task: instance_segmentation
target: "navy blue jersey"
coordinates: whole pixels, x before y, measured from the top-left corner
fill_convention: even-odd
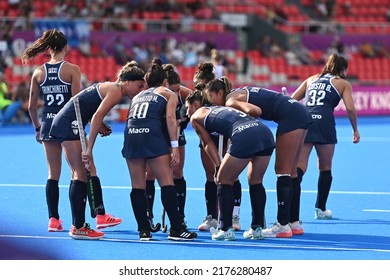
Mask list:
[[[124,133],[124,143],[122,151],[122,156],[125,158],[151,158],[161,156],[166,154],[170,154],[170,144],[165,115],[166,115],[166,108],[168,100],[162,95],[156,92],[155,93],[155,88],[150,88],[141,92],[134,97],[132,101]]]
[[[204,123],[205,129],[210,133],[217,133],[224,136],[225,139],[230,138],[231,141],[227,151],[228,153],[237,158],[250,158],[259,155],[263,151],[272,151],[275,146],[273,135],[270,129],[258,120],[240,111],[233,108],[221,106],[211,106],[207,107],[210,111],[206,117]]]
[[[60,62],[55,64],[46,63],[44,64],[45,74],[45,79],[39,86],[40,90],[40,94],[43,98],[44,102],[44,106],[41,119],[41,138],[45,141],[49,140],[49,133],[52,122],[55,116],[63,107],[70,99],[72,95],[71,88],[71,83],[68,83],[61,80],[60,76],[60,72],[61,68],[65,61]]]
[[[282,134],[297,129],[307,129],[311,121],[310,115],[308,113],[306,108],[299,102],[288,96],[283,95],[275,91],[263,88],[255,87],[245,87],[240,89],[247,90],[247,102],[259,107],[262,111],[262,112],[260,117],[265,120],[270,120],[276,122],[278,125],[276,134]]]
[[[57,114],[54,119],[50,131],[50,138],[62,141],[73,140],[79,140],[78,125],[75,112],[74,101],[74,97],[70,99],[70,100]],[[100,105],[102,101],[101,95],[99,91],[99,84],[93,84],[76,95],[79,99],[79,103],[81,116],[84,129],[87,124],[90,120]]]
[[[307,86],[306,93],[306,100],[305,104],[314,122],[310,126],[306,137],[305,142],[309,143],[330,144],[336,144],[337,142],[334,113],[334,108],[339,104],[341,97],[337,89],[333,86],[332,81],[335,77],[330,74],[320,75],[314,82]]]

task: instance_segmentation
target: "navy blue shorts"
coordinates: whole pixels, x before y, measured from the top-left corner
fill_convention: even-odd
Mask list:
[[[295,102],[293,103],[289,103],[285,105],[281,105],[278,109],[279,110],[278,115],[278,119],[274,121],[276,121],[278,125],[277,129],[276,134],[282,134],[298,129],[308,129],[309,124],[311,123],[312,119],[308,111],[304,105],[299,102]]]

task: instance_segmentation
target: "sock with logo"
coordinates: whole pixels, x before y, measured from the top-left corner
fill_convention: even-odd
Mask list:
[[[331,170],[328,170],[324,171],[320,171],[320,173],[318,181],[318,187],[317,198],[316,202],[315,207],[320,209],[323,211],[327,210],[326,209],[326,204],[331,187],[332,179],[332,175]]]
[[[52,218],[59,219],[58,207],[59,203],[59,184],[58,180],[50,179],[48,179],[46,185],[46,200],[48,208],[49,218],[54,217]]]
[[[213,218],[218,219],[218,215],[217,196],[217,186],[214,181],[206,181],[205,186],[205,195],[206,201],[207,215],[211,215]]]
[[[133,210],[134,215],[137,222],[138,227],[138,231],[144,230],[148,230],[149,229],[147,220],[148,220],[146,209],[147,209],[147,205],[145,197],[145,190],[141,189],[137,189],[133,188],[130,194],[130,198]]]
[[[179,212],[178,207],[176,193],[174,186],[170,185],[166,185],[168,186],[161,186],[161,200],[164,208],[170,221],[171,225],[171,227],[175,230],[179,230],[184,226],[184,222]]]
[[[73,225],[78,229],[82,228],[84,226],[85,220],[85,214],[87,195],[87,183],[79,180],[72,180],[71,183],[69,190],[69,196],[72,214],[73,220]]]
[[[251,226],[254,231],[257,227],[261,226],[259,227],[265,228],[265,224],[264,217],[266,201],[266,193],[264,187],[262,183],[259,184],[249,185],[249,191],[251,204],[252,214],[252,219]]]
[[[286,176],[284,175],[282,176],[278,176],[277,179],[277,200],[278,204],[277,217],[278,222],[282,225],[285,225],[289,223],[291,194],[292,184],[292,180],[290,176]]]
[[[149,214],[151,219],[154,217],[153,210],[154,201],[155,197],[155,180],[146,180],[146,195],[148,204]]]
[[[183,218],[185,217],[185,213],[184,208],[185,210],[186,194],[186,182],[184,178],[185,177],[182,177],[178,179],[174,179],[174,187],[176,192],[178,205],[180,214]]]

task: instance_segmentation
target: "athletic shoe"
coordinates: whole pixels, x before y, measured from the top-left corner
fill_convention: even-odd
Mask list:
[[[243,237],[246,239],[260,240],[265,238],[264,237],[262,233],[262,228],[260,227],[258,227],[254,230],[251,228],[243,233]]]
[[[48,227],[48,231],[50,232],[54,232],[63,231],[63,228],[62,221],[53,217],[49,219]]]
[[[75,226],[72,226],[69,232],[70,237],[74,239],[86,239],[90,240],[97,239],[101,239],[104,235],[104,233],[99,231],[96,231],[90,228],[90,226],[88,223],[84,223],[84,225],[82,228],[78,229],[77,230]]]
[[[321,209],[317,208],[315,210],[315,219],[326,220],[332,219],[332,212],[329,210],[322,211]]]
[[[217,228],[217,223],[218,223],[216,219],[211,217],[213,216],[212,215],[208,215],[202,223],[202,224],[199,225],[198,228],[199,231],[209,231],[211,227]]]
[[[233,215],[232,221],[232,225],[234,229],[234,230],[238,231],[241,230],[240,219],[239,215]]]
[[[262,230],[262,233],[265,238],[291,238],[292,236],[292,231],[289,225],[290,224],[284,225],[282,225],[278,222],[277,222],[270,228],[269,228]]]
[[[217,240],[222,241],[220,240],[232,241],[236,240],[235,233],[233,228],[229,228],[228,230],[224,231],[220,229],[220,230],[215,231],[212,235],[212,240]]]
[[[191,232],[186,229],[186,227],[183,227],[181,230],[177,231],[172,228],[171,227],[168,235],[168,239],[170,240],[181,241],[190,241],[195,239],[196,237],[197,239],[197,235],[195,232]]]
[[[302,235],[304,232],[304,230],[302,226],[301,227],[302,222],[300,221],[296,221],[292,223],[289,223],[289,225],[291,229],[293,235]]]
[[[107,214],[103,215],[97,215],[96,219],[97,229],[102,229],[108,227],[112,227],[118,225],[122,223],[122,219],[121,218],[117,218],[113,216],[110,214]]]
[[[145,230],[141,230],[139,234],[140,240],[141,241],[148,241],[152,240],[152,236],[150,232],[151,231]]]

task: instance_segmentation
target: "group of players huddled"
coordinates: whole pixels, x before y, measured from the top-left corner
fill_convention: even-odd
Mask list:
[[[61,156],[63,150],[72,173],[69,194],[72,216],[72,223],[69,234],[73,239],[101,239],[105,234],[98,229],[119,225],[123,220],[107,213],[104,207],[102,189],[93,158],[93,148],[98,135],[107,136],[111,134],[111,127],[103,121],[108,112],[126,96],[131,100],[124,136],[122,155],[126,159],[132,187],[130,198],[141,241],[152,240],[152,233],[160,230],[160,224],[153,224],[153,207],[155,196],[155,179],[161,188],[161,202],[170,224],[168,240],[195,240],[198,233],[188,230],[185,219],[186,183],[183,173],[186,141],[184,131],[189,123],[200,139],[200,154],[206,177],[205,189],[206,217],[198,227],[198,231],[211,231],[213,240],[235,240],[237,231],[241,230],[240,219],[241,185],[238,177],[247,166],[252,219],[250,228],[243,233],[243,237],[257,240],[267,238],[287,238],[304,233],[300,218],[301,181],[306,170],[310,153],[314,145],[317,152],[320,172],[315,213],[315,219],[332,219],[332,212],[325,208],[332,182],[331,165],[335,146],[337,142],[333,110],[343,98],[353,130],[353,143],[359,142],[360,137],[357,127],[357,117],[353,102],[351,85],[346,79],[348,63],[344,58],[334,54],[330,56],[321,73],[315,74],[303,82],[291,96],[264,88],[249,86],[234,89],[227,77],[219,74],[212,62],[203,62],[199,64],[194,75],[194,90],[181,85],[179,74],[173,64],[163,64],[160,58],[154,58],[146,72],[133,61],[123,66],[114,82],[99,82],[80,90],[80,69],[77,65],[66,62],[67,39],[60,31],[53,29],[47,31],[31,46],[25,50],[22,58],[25,63],[30,59],[43,52],[49,51],[51,56],[48,62],[38,67],[33,73],[30,92],[29,111],[36,133],[36,140],[43,144],[48,164],[49,174],[46,186],[46,195],[49,217],[48,231],[63,231],[63,226],[58,213],[59,191],[58,183],[61,169]],[[268,229],[265,222],[266,192],[262,182],[274,149],[277,199],[277,221]],[[91,229],[85,218],[87,196],[98,230]],[[86,124],[90,125],[88,141],[83,149],[79,128],[85,129]],[[40,120],[36,104],[40,93],[44,96],[44,109]],[[261,119],[277,122],[277,128],[275,136]],[[306,97],[305,105],[298,101]]]

